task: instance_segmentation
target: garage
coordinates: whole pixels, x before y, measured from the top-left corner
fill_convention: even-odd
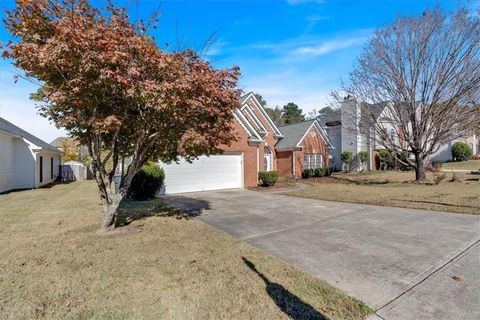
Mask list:
[[[198,159],[190,163],[183,159],[176,163],[161,164],[165,172],[165,182],[162,194],[169,194],[226,189],[243,188],[243,153],[237,153],[235,154],[227,154],[206,156],[202,156]]]

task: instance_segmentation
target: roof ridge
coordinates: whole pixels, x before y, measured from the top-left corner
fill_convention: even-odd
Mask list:
[[[289,124],[278,126],[278,128],[282,128],[290,126],[302,124],[310,122],[313,122],[317,120],[315,119],[312,119],[308,120],[303,120],[305,121],[295,123]]]
[[[20,136],[31,142],[33,144],[41,148],[50,150],[58,152],[62,152],[59,149],[39,138],[30,133],[0,116],[0,130],[4,131],[17,136]]]

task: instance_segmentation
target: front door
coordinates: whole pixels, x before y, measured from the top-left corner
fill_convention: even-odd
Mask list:
[[[273,164],[272,166],[273,159],[271,150],[267,147],[265,147],[264,150],[264,171],[272,171],[273,169]]]

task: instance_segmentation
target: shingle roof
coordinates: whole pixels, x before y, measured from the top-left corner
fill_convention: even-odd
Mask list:
[[[59,150],[51,145],[36,137],[24,130],[18,127],[4,119],[0,117],[0,130],[3,131],[7,132],[14,135],[20,136],[24,138],[39,147],[43,149],[46,149],[57,152],[62,152]]]
[[[275,148],[280,149],[284,149],[295,148],[301,140],[307,131],[315,121],[315,119],[303,122],[279,127],[280,131],[284,137],[276,144]]]
[[[335,126],[341,124],[341,110],[339,109],[335,109],[335,110],[331,112],[324,117],[320,118],[318,118],[319,121],[322,126]]]
[[[366,103],[362,103],[361,105],[361,109],[360,126],[363,127],[369,127],[373,125],[373,119],[377,120],[387,106],[387,105],[386,101],[382,103],[372,104]]]

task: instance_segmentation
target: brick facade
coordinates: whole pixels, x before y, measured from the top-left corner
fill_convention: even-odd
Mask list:
[[[317,127],[318,123],[309,127],[309,124],[305,122],[304,132],[294,131],[299,135],[298,140],[302,138],[299,144],[291,150],[277,150],[275,147],[279,141],[279,137],[280,131],[266,118],[268,117],[254,99],[254,95],[250,95],[242,104],[240,111],[244,117],[242,121],[240,118],[234,120],[234,130],[237,140],[229,145],[222,148],[225,153],[243,153],[244,187],[255,187],[258,183],[258,172],[265,171],[265,148],[268,147],[271,153],[271,170],[278,171],[280,177],[290,177],[301,178],[304,167],[304,154],[322,154],[323,158],[323,167],[328,166],[329,162],[329,151],[326,141]],[[259,138],[254,142],[251,141],[252,135],[245,127],[245,120],[258,134]]]
[[[304,154],[322,154],[323,162],[323,166],[325,167],[329,165],[329,150],[325,141],[318,130],[314,127],[312,127],[299,144],[300,150],[285,151],[277,152],[278,161],[277,162],[279,175],[283,177],[288,177],[301,178],[304,167]]]
[[[261,142],[254,144],[249,143],[249,137],[242,125],[236,118],[234,121],[234,133],[238,140],[233,142],[228,146],[219,147],[226,153],[243,153],[244,187],[254,187],[258,185],[258,172],[264,171],[264,153],[265,147],[269,148],[272,154],[272,170],[277,170],[277,157],[275,147],[274,147],[278,140],[273,129],[255,104],[251,97],[245,101],[249,106],[252,111],[267,131],[263,137]],[[251,124],[254,129],[258,129],[251,116],[246,113],[242,112]]]

